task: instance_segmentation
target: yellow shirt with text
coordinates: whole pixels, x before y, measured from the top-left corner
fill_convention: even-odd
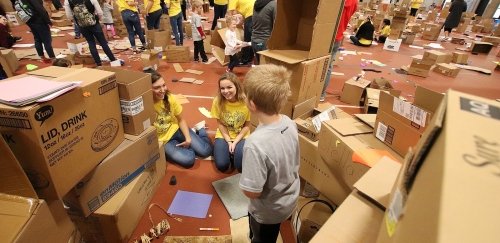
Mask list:
[[[165,109],[165,105],[163,101],[156,102],[154,105],[154,108],[157,115],[156,119],[153,124],[157,130],[158,138],[159,142],[163,144],[169,141],[177,130],[179,129],[179,122],[176,116],[180,115],[182,111],[182,107],[176,100],[173,95],[169,94],[168,97],[170,108],[170,112],[167,113]]]
[[[241,14],[242,14],[244,18],[247,18],[253,15],[253,11],[255,0],[230,0],[228,4],[228,11],[235,10]]]
[[[116,5],[117,3],[120,12],[124,11],[125,10],[130,10],[136,12],[138,12],[138,10],[136,6],[132,6],[127,3],[131,2],[135,2],[134,1],[120,0],[116,0]]]
[[[211,111],[212,118],[218,119],[221,123],[225,125],[228,130],[230,138],[233,139],[237,137],[241,130],[244,126],[245,122],[250,121],[250,112],[244,101],[232,102],[225,102],[224,107],[224,111],[221,112],[217,103],[218,98],[215,98],[212,104]],[[215,138],[223,138],[221,131],[218,128],[216,133]],[[249,136],[249,132],[243,137],[245,138]]]
[[[165,0],[166,5],[167,3],[169,15],[171,17],[178,15],[180,12],[181,14],[181,1],[183,0]]]

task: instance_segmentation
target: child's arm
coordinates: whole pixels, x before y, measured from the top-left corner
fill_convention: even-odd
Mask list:
[[[184,136],[185,137],[185,141],[181,143],[176,145],[176,146],[189,147],[191,143],[191,139],[189,131],[189,129],[185,120],[182,116],[182,113],[176,116],[176,117],[178,120],[179,124],[179,128]]]
[[[218,125],[218,127],[225,141],[229,143],[230,141],[231,143],[231,137],[230,139],[229,133],[227,127],[219,120],[221,119],[217,119]]]
[[[147,0],[146,0],[147,2],[147,4],[145,8],[145,11],[144,15],[147,16],[148,16],[148,14],[153,5],[153,1]]]
[[[243,138],[250,130],[250,122],[248,121],[247,120],[244,124],[244,125],[241,130],[237,136],[233,141],[234,141],[234,144],[236,144],[243,139]]]
[[[251,199],[256,199],[260,197],[261,193],[256,193],[247,191],[242,189],[242,190],[245,195],[246,196]]]
[[[94,8],[95,8],[95,12],[94,13],[98,16],[99,20],[101,20],[103,16],[103,12],[100,5],[97,0],[90,0],[91,4],[93,4]]]

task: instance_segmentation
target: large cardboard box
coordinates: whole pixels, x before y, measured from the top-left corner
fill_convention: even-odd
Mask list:
[[[428,77],[429,74],[428,74],[432,66],[432,65],[427,64],[423,63],[421,59],[414,58],[413,57],[412,62],[407,68],[407,71],[409,75],[413,75],[423,77]]]
[[[468,64],[468,55],[467,53],[457,52],[453,52],[452,61],[453,63],[462,64]]]
[[[310,117],[304,118],[299,117],[294,120],[297,126],[298,133],[304,136],[313,141],[318,141],[319,137],[319,133],[321,128],[321,122],[324,121],[334,119],[351,117],[352,116],[343,111],[330,104],[330,106],[326,107],[319,107],[314,109]]]
[[[120,104],[122,113],[122,120],[125,134],[138,135],[150,127],[156,116],[154,109],[154,103],[151,88],[151,76],[142,72],[131,71],[120,68],[110,67],[102,67],[103,70],[115,72],[117,81],[120,100]]]
[[[141,56],[142,63],[144,67],[150,67],[154,69],[155,70],[157,70],[160,64],[159,63],[159,55],[161,51],[155,50],[151,50],[142,53]]]
[[[261,56],[262,62],[268,64],[274,64],[284,66],[291,72],[291,79],[290,83],[292,94],[288,100],[298,103],[305,101],[315,96],[318,97],[316,103],[319,102],[319,98],[323,87],[325,76],[329,61],[329,56],[325,56],[309,60],[297,59],[294,58],[298,51],[274,51],[265,50],[267,51],[260,52]]]
[[[483,42],[487,42],[493,44],[494,47],[497,47],[500,43],[500,37],[490,36],[485,36],[483,37],[482,37],[481,41]]]
[[[332,204],[332,203],[322,198],[314,199],[299,197],[296,209],[292,216],[292,229],[294,233],[297,237],[299,243],[309,242],[311,238],[315,235],[332,214],[337,206]]]
[[[159,51],[164,51],[170,43],[171,42],[170,33],[171,35],[170,30],[147,30],[146,33],[148,47],[149,49],[153,49]]]
[[[229,60],[229,56],[225,56],[225,48],[227,41],[225,35],[227,28],[220,28],[212,32],[212,36],[211,34],[210,42],[212,53],[216,58],[221,65],[224,65],[228,64]],[[244,34],[242,29],[237,29],[236,33],[237,37],[239,40],[243,40],[243,36]]]
[[[68,242],[76,228],[65,213],[62,203],[58,200],[48,204],[43,200],[4,194],[0,193],[0,226],[0,236],[3,242]]]
[[[66,42],[67,44],[67,46],[71,53],[78,53],[82,55],[87,54],[89,54],[90,50],[89,50],[87,42],[85,38],[82,38],[78,39],[71,39]]]
[[[11,77],[14,76],[16,71],[19,67],[19,62],[16,55],[15,56],[14,50],[10,49],[5,49],[7,50],[1,50],[0,53],[0,63],[7,77]]]
[[[366,95],[365,89],[371,84],[371,81],[361,78],[353,77],[345,82],[343,87],[342,92],[340,99],[343,102],[353,105],[358,106],[363,103],[364,99]]]
[[[474,54],[482,53],[483,54],[489,54],[489,53],[493,47],[493,44],[491,43],[486,42],[474,41],[471,47],[471,53]]]
[[[170,30],[171,32],[171,27],[169,15],[167,14],[162,14],[160,18],[160,30]],[[120,16],[120,14],[118,14],[114,16]]]
[[[335,31],[336,27],[341,15],[343,1],[314,0],[291,0],[287,1],[277,1],[275,26],[282,26],[274,29],[267,44],[269,50],[296,50],[297,59],[313,59],[329,55],[330,51],[330,47]]]
[[[434,41],[438,39],[442,26],[437,24],[427,23],[424,28],[422,36],[422,39]]]
[[[65,68],[52,66],[27,73],[26,76],[51,79],[62,82],[78,80],[82,82],[79,87],[48,102],[19,107],[0,105],[0,131],[26,172],[39,196],[45,199],[54,199],[61,198],[102,160],[122,142],[124,138],[118,96],[115,73],[94,69],[83,68],[79,69]]]
[[[156,128],[151,127],[138,136],[127,135],[126,139],[107,157],[90,173],[78,183],[76,187],[67,195],[66,200],[70,203],[72,208],[80,208],[85,216],[89,215],[100,207],[122,188],[159,159],[160,153],[158,148]]]
[[[409,148],[416,144],[427,127],[433,114],[436,110],[443,97],[442,93],[437,93],[419,86],[418,86],[415,92],[415,99],[413,104],[388,94],[384,93],[380,93],[380,100],[375,127],[374,134],[376,137],[402,156],[405,156]]]
[[[377,242],[499,242],[498,226],[500,198],[497,192],[500,185],[498,165],[498,155],[500,140],[499,119],[500,107],[498,102],[460,92],[449,90],[446,97],[435,114],[429,128],[415,148],[415,153],[407,157],[391,195],[390,205],[387,209]]]
[[[192,61],[192,57],[189,46],[167,46],[166,50],[164,52],[165,57],[167,62],[176,62],[174,63],[181,62],[190,62]]]
[[[450,77],[456,77],[458,74],[460,70],[461,69],[452,64],[444,63],[439,63],[434,67],[433,71]]]
[[[398,90],[383,90],[370,88],[366,88],[366,97],[364,101],[363,108],[364,113],[369,114],[376,114],[378,110],[379,105],[380,93],[382,92],[389,93],[397,97],[402,92]]]
[[[335,242],[375,242],[377,238],[378,232],[382,221],[385,208],[388,206],[390,193],[395,181],[401,167],[400,163],[384,157],[359,180],[355,183],[355,189],[337,209],[321,228],[317,234],[312,238],[311,243]]]
[[[422,60],[422,63],[430,65],[433,65],[437,63],[450,63],[452,60],[452,56],[450,53],[446,53],[434,50],[429,50],[424,52]]]
[[[140,219],[149,205],[154,194],[165,174],[166,170],[166,162],[164,153],[160,153],[160,158],[158,158],[155,164],[140,174],[105,203],[101,207],[88,217],[84,217],[78,210],[71,209],[68,213],[77,226],[86,242],[125,242],[129,240]]]
[[[7,194],[33,198],[37,198],[36,193],[26,175],[15,156],[10,149],[5,141],[1,135],[0,138],[0,158],[2,158],[0,165],[0,193],[4,193]]]

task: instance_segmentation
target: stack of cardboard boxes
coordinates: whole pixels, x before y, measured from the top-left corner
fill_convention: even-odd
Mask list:
[[[73,225],[63,207],[62,198],[69,207],[69,211],[72,219],[86,242],[99,242],[105,239],[109,242],[127,241],[148,204],[161,178],[165,172],[165,160],[163,150],[159,149],[155,128],[150,125],[154,116],[151,89],[149,75],[120,69],[107,68],[103,70],[82,68],[78,69],[55,67],[50,67],[23,74],[24,77],[42,78],[61,82],[78,80],[82,82],[80,87],[47,102],[20,107],[0,105],[0,132],[7,143],[3,150],[13,150],[9,160],[11,164],[2,170],[0,192],[29,197],[35,199],[13,199],[0,197],[2,207],[14,203],[24,206],[26,200],[37,202],[32,210],[26,210],[25,218],[35,220],[38,226],[26,225],[21,230],[15,231],[12,237],[23,238],[37,232],[45,226],[54,228],[46,231],[51,234],[51,242],[66,242],[70,238],[76,238]],[[117,216],[124,213],[124,208],[133,208],[132,213],[128,209],[124,216]],[[52,227],[54,223],[68,225],[64,227]],[[7,220],[5,214],[1,214],[0,221]],[[36,217],[30,216],[33,212],[40,212]],[[26,175],[31,180],[31,185],[27,184]],[[29,190],[32,184],[36,194]],[[39,219],[38,215],[50,215]],[[50,208],[50,212],[45,211],[46,205]],[[96,229],[102,229],[97,236]],[[130,135],[124,133],[124,127]]]
[[[427,77],[429,72],[433,65],[443,63],[450,63],[452,60],[452,56],[451,54],[433,50],[423,52],[423,56],[417,56],[413,57],[412,62],[408,67],[403,67],[408,70],[408,74],[423,77]]]

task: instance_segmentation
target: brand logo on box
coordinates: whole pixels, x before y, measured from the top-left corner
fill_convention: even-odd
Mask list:
[[[112,118],[110,118],[101,123],[95,130],[92,135],[91,142],[91,146],[94,151],[97,152],[101,151],[107,148],[114,140],[118,133],[118,130],[119,126],[118,121]]]
[[[462,110],[471,112],[485,117],[492,118],[499,120],[500,120],[500,108],[495,106],[491,106],[491,105],[474,100],[469,99],[462,97],[460,97],[460,106]]]
[[[35,113],[35,120],[40,121],[40,126],[43,125],[44,121],[51,117],[54,113],[54,109],[53,106],[49,105],[47,105],[38,109]]]
[[[483,167],[487,166],[489,169],[493,165],[492,173],[497,176],[500,176],[500,147],[498,141],[488,140],[475,134],[474,139],[474,143],[476,147],[475,153],[471,153],[463,154],[463,159],[469,164],[473,166],[479,167]]]

